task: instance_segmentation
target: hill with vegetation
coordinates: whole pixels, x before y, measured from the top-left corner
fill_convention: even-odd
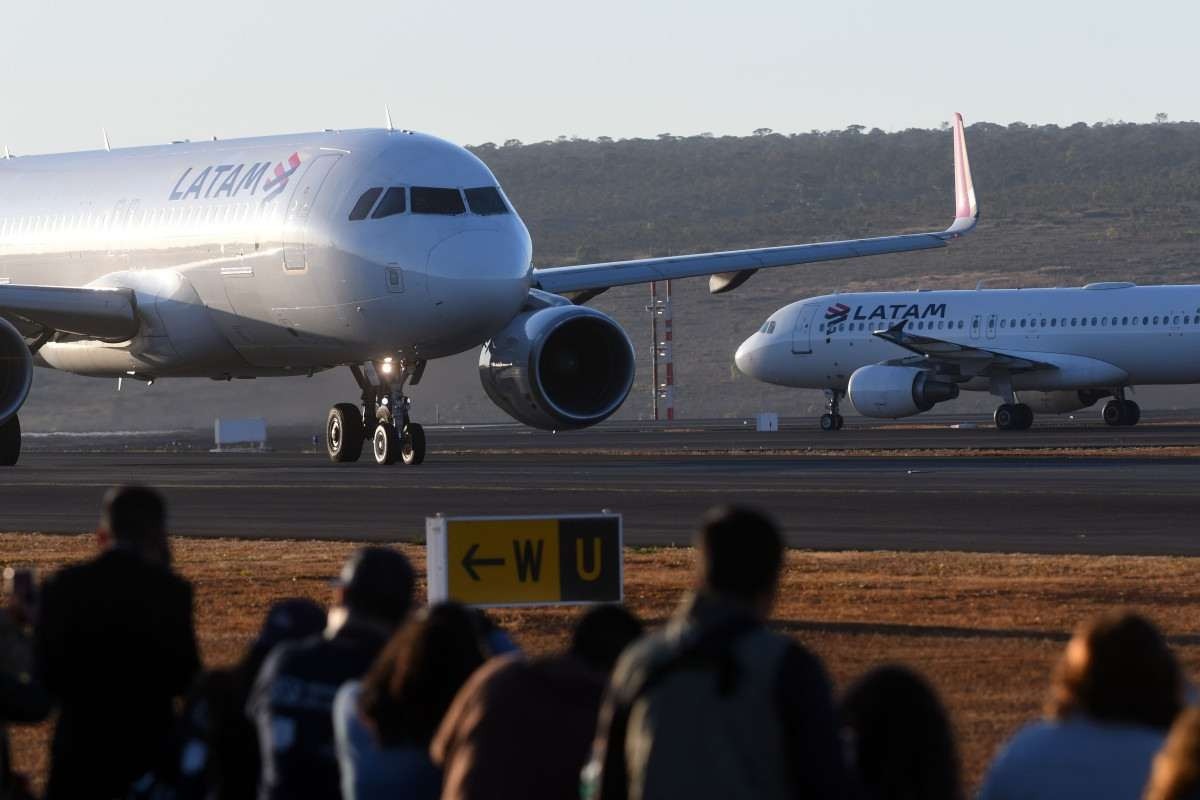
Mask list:
[[[971,288],[985,280],[989,286],[1077,285],[1093,280],[1200,283],[1200,123],[1160,123],[1057,126],[971,124],[966,134],[983,219],[975,233],[944,250],[819,264],[761,273],[733,294],[711,297],[702,278],[675,283],[677,411],[681,417],[742,416],[769,409],[788,415],[816,411],[821,395],[766,387],[739,375],[731,364],[736,345],[785,302],[833,290]],[[746,137],[661,135],[655,139],[488,143],[470,148],[492,168],[534,236],[536,266],[543,266],[940,229],[952,218],[951,134],[948,128],[887,133],[854,126],[845,130],[785,135],[761,129]],[[24,419],[32,429],[162,428],[207,426],[215,415],[264,415],[273,423],[310,422],[319,430],[328,404],[356,397],[351,378],[341,370],[304,379],[272,379],[229,385],[200,381],[163,381],[150,388],[127,385],[119,395],[110,384],[40,371]],[[474,374],[475,353],[431,365],[424,382],[413,392],[418,418],[460,421],[503,419],[485,397]],[[639,351],[639,382],[620,416],[633,419],[649,414],[647,288],[613,289],[591,303],[624,323]],[[1168,390],[1139,394],[1143,405],[1200,406],[1200,391]],[[963,409],[991,408],[992,399],[972,396],[958,402]]]

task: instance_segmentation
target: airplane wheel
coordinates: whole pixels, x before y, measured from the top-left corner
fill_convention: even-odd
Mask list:
[[[836,418],[833,414],[827,413],[820,416],[819,424],[822,431],[830,432],[838,429]]]
[[[18,462],[21,448],[21,430],[18,417],[14,415],[0,426],[0,466],[13,466]]]
[[[1140,420],[1140,407],[1135,401],[1126,401],[1126,419],[1125,424],[1129,426],[1135,426]]]
[[[994,413],[994,419],[995,425],[998,430],[1014,430],[1019,417],[1019,413],[1014,406],[1006,403],[997,407]]]
[[[401,446],[399,435],[394,425],[388,421],[382,421],[376,426],[373,438],[373,452],[376,463],[384,466],[394,464],[400,456]]]
[[[327,418],[326,437],[327,452],[330,460],[336,463],[356,462],[361,455],[364,441],[363,425],[360,411],[354,404],[341,403],[332,407]]]
[[[1125,424],[1126,414],[1123,401],[1117,399],[1112,399],[1107,402],[1102,410],[1102,417],[1105,423],[1111,426],[1119,426]]]
[[[839,414],[834,414],[834,429],[840,431],[844,426],[844,417]]]
[[[401,444],[401,458],[404,464],[413,466],[421,464],[424,460],[426,451],[426,442],[423,427],[415,423],[409,423],[404,429]]]
[[[1015,429],[1020,430],[1027,430],[1031,428],[1034,420],[1034,414],[1032,409],[1026,404],[1021,403],[1014,406],[1017,416]]]

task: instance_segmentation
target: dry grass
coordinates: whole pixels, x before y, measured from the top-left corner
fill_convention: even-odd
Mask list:
[[[942,694],[954,717],[968,779],[974,786],[996,745],[1038,712],[1051,665],[1077,620],[1118,606],[1142,610],[1167,631],[1190,672],[1200,665],[1200,637],[1192,633],[1200,604],[1200,559],[1004,555],[792,552],[789,559],[777,616],[782,625],[823,657],[840,689],[873,665],[902,661],[925,673]],[[199,634],[206,663],[214,665],[233,661],[254,633],[266,606],[277,597],[306,596],[325,602],[329,594],[328,580],[355,545],[346,543],[219,540],[177,540],[175,544],[177,567],[196,584]],[[693,554],[686,549],[629,550],[626,567],[628,605],[654,624],[667,617],[688,585]],[[90,538],[10,534],[0,536],[0,564],[33,564],[44,572],[91,553]],[[496,616],[528,651],[543,652],[561,647],[577,612],[567,609],[500,611]],[[44,769],[45,727],[12,731],[18,768],[38,773]],[[421,569],[424,562],[424,548],[401,546]]]

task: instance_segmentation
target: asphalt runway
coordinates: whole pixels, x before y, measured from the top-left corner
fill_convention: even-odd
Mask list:
[[[1200,459],[1186,454],[1189,447],[1200,451],[1200,424],[1181,419],[1116,431],[1097,424],[1067,424],[1005,434],[987,428],[949,429],[949,420],[914,426],[850,427],[838,434],[824,434],[806,425],[787,425],[781,433],[759,434],[738,422],[679,424],[670,429],[620,424],[573,434],[535,433],[512,426],[429,429],[431,456],[422,467],[378,467],[366,457],[356,465],[330,465],[297,430],[273,438],[273,453],[207,453],[203,433],[124,438],[118,451],[110,438],[32,437],[19,467],[0,473],[0,531],[83,532],[93,527],[100,496],[114,482],[141,482],[162,488],[171,503],[174,532],[184,535],[375,540],[420,540],[426,515],[573,513],[609,509],[624,514],[627,544],[647,546],[685,544],[700,513],[713,503],[744,502],[764,507],[784,523],[791,546],[816,549],[958,550],[992,552],[1200,555],[1197,514],[1200,509]]]

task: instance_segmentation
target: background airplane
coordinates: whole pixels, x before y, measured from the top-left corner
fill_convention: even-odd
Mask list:
[[[960,117],[954,125],[957,217],[946,231],[532,270],[530,234],[486,166],[467,150],[431,136],[395,130],[338,131],[0,160],[0,465],[17,463],[21,439],[18,412],[29,392],[35,364],[89,376],[154,380],[171,377],[248,378],[310,374],[347,365],[360,389],[360,404],[337,403],[326,416],[327,451],[333,462],[357,461],[367,440],[378,463],[421,463],[425,452],[424,430],[411,420],[405,386],[419,383],[427,361],[480,347],[479,371],[485,391],[497,406],[526,425],[557,430],[585,427],[606,419],[622,404],[634,380],[634,351],[627,335],[610,317],[580,304],[613,286],[708,275],[712,293],[732,291],[760,269],[942,247],[975,226]]]
[[[922,413],[967,391],[990,392],[1002,399],[993,416],[1000,430],[1026,430],[1032,425],[1035,413],[1066,413],[1090,406],[1105,397],[1112,397],[1102,408],[1103,421],[1113,426],[1135,425],[1140,419],[1139,404],[1126,398],[1126,390],[1135,385],[1200,383],[1200,366],[1194,356],[1200,337],[1200,285],[1139,287],[1127,282],[1100,282],[1077,288],[831,294],[797,301],[776,311],[735,353],[735,365],[748,376],[777,385],[826,390],[829,405],[819,421],[822,430],[841,430],[840,400],[847,396],[858,412],[868,417],[899,418]],[[955,171],[966,183],[959,186],[959,217],[975,218],[978,214],[964,147],[955,152],[964,167]]]

